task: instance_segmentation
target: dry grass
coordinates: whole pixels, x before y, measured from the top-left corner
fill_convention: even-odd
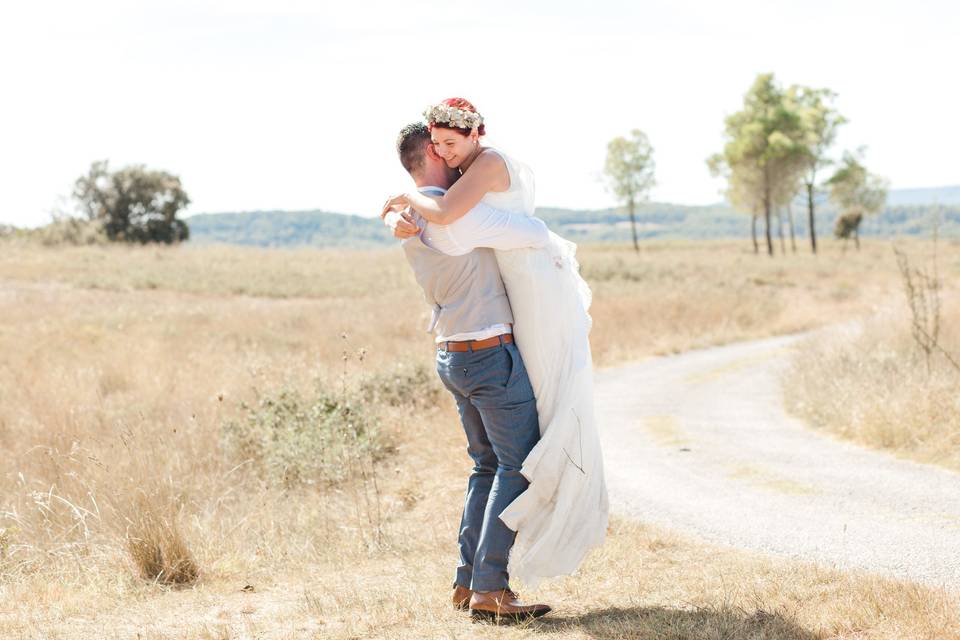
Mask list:
[[[551,582],[535,595],[556,609],[540,621],[506,629],[471,622],[467,614],[454,611],[448,602],[457,492],[440,492],[435,501],[449,500],[448,506],[426,505],[434,525],[411,515],[395,520],[393,546],[379,553],[359,554],[347,547],[339,560],[319,563],[311,557],[299,572],[251,571],[216,580],[205,580],[190,590],[173,590],[130,584],[84,583],[78,587],[61,581],[8,586],[7,614],[0,619],[0,632],[12,637],[120,638],[135,637],[163,640],[187,638],[262,638],[296,640],[307,638],[502,638],[649,639],[816,640],[828,638],[954,639],[960,637],[959,597],[952,594],[864,575],[850,574],[784,560],[765,558],[683,539],[675,534],[614,518],[606,545],[587,559],[577,576]]]
[[[885,449],[912,459],[942,465],[960,472],[960,372],[939,354],[932,355],[930,372],[923,354],[910,336],[910,320],[904,308],[887,311],[866,322],[861,329],[835,333],[821,339],[811,339],[797,355],[784,383],[791,392],[788,396],[788,408],[812,424],[865,445]],[[960,332],[955,319],[960,318],[960,307],[946,308],[941,345],[956,354],[960,354]]]
[[[0,638],[320,638],[557,636],[579,638],[957,638],[956,595],[703,545],[625,520],[615,520],[608,545],[588,559],[579,577],[557,581],[537,594],[558,608],[540,624],[508,631],[472,624],[446,605],[455,562],[455,534],[468,466],[461,429],[448,397],[412,408],[384,393],[371,402],[396,452],[334,487],[271,485],[230,456],[223,445],[222,426],[245,415],[242,407],[285,388],[309,394],[317,379],[329,387],[393,373],[398,365],[433,367],[422,298],[398,252],[290,251],[202,247],[84,247],[59,250],[10,246],[0,252],[0,451],[7,463],[0,478]],[[772,260],[747,254],[739,243],[651,244],[640,257],[623,248],[586,248],[580,260],[595,292],[594,356],[602,363],[806,328],[860,315],[897,290],[896,265],[885,247],[869,246],[841,263],[839,253]],[[156,553],[131,554],[129,540],[148,540],[132,515],[149,514],[147,531],[168,531],[164,568],[144,571]],[[187,588],[160,584],[181,565]]]
[[[126,539],[129,556],[143,579],[166,585],[180,585],[193,583],[199,576],[199,568],[178,525],[178,513],[169,509],[172,501],[162,496],[152,495],[140,489],[134,494],[126,518],[127,522]]]
[[[910,265],[912,274],[919,267],[929,277],[939,273],[939,282],[925,281],[931,288],[918,291],[915,274],[909,282],[904,271],[899,275],[899,292],[862,322],[807,341],[784,379],[788,408],[813,425],[865,445],[883,449],[908,458],[960,470],[960,340],[957,322],[960,312],[957,287],[960,260],[955,241],[938,250],[935,241],[921,241],[897,249],[905,265]],[[926,299],[916,298],[922,292]]]
[[[887,297],[899,293],[895,260],[888,247],[879,244],[865,245],[862,252],[843,255],[829,243],[816,259],[808,254],[789,255],[772,259],[755,255],[739,243],[713,242],[676,242],[647,245],[639,257],[617,248],[589,247],[582,257],[583,272],[595,292],[595,327],[592,342],[596,359],[603,365],[653,354],[671,353],[762,336],[791,333],[829,324],[866,313]],[[960,273],[960,261],[952,266],[954,273]]]
[[[842,254],[837,243],[825,242],[817,259],[805,253],[774,258],[754,255],[746,243],[729,241],[695,242],[646,242],[640,255],[622,246],[604,245],[583,247],[579,256],[584,275],[594,289],[593,355],[600,365],[760,336],[788,333],[828,324],[872,310],[879,302],[899,292],[896,262],[886,244],[865,242],[863,251]],[[160,247],[67,247],[56,249],[10,246],[0,253],[0,280],[59,282],[81,288],[124,292],[148,290],[199,294],[203,299],[242,296],[285,299],[313,310],[308,301],[320,302],[330,335],[318,336],[318,343],[340,349],[334,335],[347,329],[354,344],[369,346],[373,357],[392,362],[412,345],[421,344],[428,311],[400,251],[272,250],[204,246]],[[959,241],[942,241],[944,254],[958,254]],[[945,273],[960,274],[960,257],[944,265]]]

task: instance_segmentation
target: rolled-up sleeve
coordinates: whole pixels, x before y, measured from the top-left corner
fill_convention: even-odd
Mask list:
[[[538,218],[515,212],[505,211],[480,203],[450,227],[457,243],[469,248],[485,247],[503,250],[523,248],[538,248],[546,245],[549,240],[547,225]]]

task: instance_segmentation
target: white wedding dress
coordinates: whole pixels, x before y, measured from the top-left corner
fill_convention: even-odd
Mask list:
[[[532,588],[543,578],[572,574],[590,549],[604,542],[608,519],[608,501],[600,444],[594,415],[592,358],[589,344],[591,291],[581,276],[575,256],[576,245],[550,231],[550,242],[544,248],[495,251],[514,317],[513,332],[537,400],[541,438],[525,459],[521,472],[531,485],[500,514],[501,521],[518,533],[509,556],[508,574]],[[534,215],[534,179],[529,167],[496,150],[505,162],[510,176],[510,188],[504,192],[488,192],[481,201],[499,209]]]

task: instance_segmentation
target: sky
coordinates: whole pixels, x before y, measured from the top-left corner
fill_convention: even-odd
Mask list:
[[[488,143],[526,162],[536,173],[538,206],[602,208],[616,203],[601,179],[607,141],[638,127],[653,144],[657,182],[651,200],[701,205],[721,200],[722,181],[710,177],[704,159],[723,148],[723,118],[741,107],[743,95],[759,72],[773,72],[780,83],[827,87],[837,92],[836,106],[850,121],[840,133],[834,154],[866,145],[866,166],[900,188],[960,184],[956,152],[960,138],[956,35],[960,32],[960,3],[926,1],[658,1],[474,0],[420,1],[177,0],[57,2],[36,0],[0,9],[0,223],[31,227],[48,222],[52,211],[69,209],[72,184],[95,160],[109,160],[111,169],[137,163],[178,174],[192,201],[186,213],[308,208],[375,216],[386,198],[412,187],[395,156],[395,138],[402,125],[420,119],[424,107],[453,95],[469,98],[485,118]]]

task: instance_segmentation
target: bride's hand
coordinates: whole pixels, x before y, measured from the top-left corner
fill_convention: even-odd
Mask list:
[[[388,213],[392,211],[401,211],[407,208],[410,204],[409,199],[406,194],[399,194],[401,195],[394,196],[388,199],[384,205],[380,217],[383,218]]]

